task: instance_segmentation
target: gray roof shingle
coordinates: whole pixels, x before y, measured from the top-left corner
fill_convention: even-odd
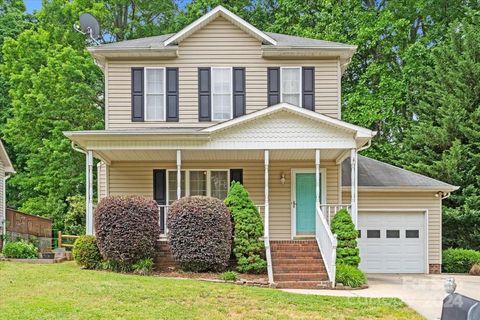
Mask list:
[[[447,190],[452,191],[459,188],[435,179],[406,170],[389,164],[363,156],[358,155],[358,183],[359,187],[374,187],[397,188],[438,188],[439,191]],[[351,181],[350,158],[347,158],[342,164],[342,186],[351,186]]]
[[[320,48],[353,49],[356,47],[341,43],[321,40],[287,35],[268,32],[264,33],[276,40],[279,47],[305,47]],[[159,49],[166,48],[164,45],[164,41],[173,36],[174,33],[142,38],[111,43],[103,44],[92,48],[96,50],[101,49],[111,50],[118,49],[125,49],[146,48]]]

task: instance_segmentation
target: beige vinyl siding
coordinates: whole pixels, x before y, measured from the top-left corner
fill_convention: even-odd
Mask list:
[[[97,189],[98,197],[99,202],[100,200],[108,195],[107,190],[107,179],[108,165],[103,162],[99,162],[97,165],[97,173],[98,191]]]
[[[388,212],[407,210],[417,210],[421,212],[428,210],[428,258],[429,264],[441,264],[441,216],[442,212],[441,199],[436,197],[434,192],[424,192],[420,191],[414,192],[365,192],[360,191],[358,195],[358,208],[360,212],[368,212],[368,209],[384,209]],[[344,199],[350,199],[350,192],[343,192]]]
[[[270,190],[270,217],[271,239],[291,239],[291,168],[314,168],[313,162],[299,161],[272,161],[269,168]],[[140,195],[151,198],[153,194],[153,169],[175,169],[175,162],[162,163],[156,162],[113,162],[109,167],[109,195]],[[236,162],[186,162],[182,163],[182,169],[222,169],[243,168],[244,183],[254,202],[259,205],[264,205],[264,166],[262,161]],[[338,203],[338,168],[334,162],[325,162],[320,166],[326,169],[327,187],[326,194],[328,203]],[[286,176],[286,181],[283,186],[280,181],[282,171]]]
[[[267,66],[315,66],[315,95],[316,111],[337,118],[339,105],[340,75],[338,71],[339,62],[335,59],[331,60],[268,60],[261,57],[261,43],[237,27],[222,18],[218,18],[180,43],[178,50],[178,57],[174,59],[133,61],[129,60],[109,60],[105,71],[108,78],[108,94],[105,101],[108,103],[106,120],[108,129],[135,128],[141,127],[208,126],[210,123],[198,122],[198,66],[240,66],[246,68],[246,109],[248,113],[267,107]],[[179,122],[131,122],[131,67],[179,67]]]

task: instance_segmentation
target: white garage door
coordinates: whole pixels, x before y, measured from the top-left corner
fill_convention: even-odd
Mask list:
[[[361,260],[359,268],[368,273],[424,273],[426,264],[425,259],[426,252],[425,243],[425,217],[423,212],[359,212],[359,236],[358,241]]]

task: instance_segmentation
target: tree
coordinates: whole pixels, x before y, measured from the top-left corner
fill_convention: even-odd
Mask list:
[[[224,201],[229,209],[233,219],[234,231],[234,235],[233,252],[236,258],[238,271],[255,273],[264,271],[266,267],[266,262],[262,257],[264,250],[264,244],[260,239],[263,234],[263,224],[262,219],[255,205],[243,185],[238,182],[233,182],[230,188],[227,196]]]
[[[446,240],[448,246],[468,245],[472,246],[479,243],[478,235],[479,219],[472,220],[478,213],[480,205],[480,151],[480,82],[480,49],[477,44],[480,40],[479,28],[480,20],[477,13],[471,13],[471,16],[452,25],[449,31],[449,36],[443,43],[432,50],[433,64],[428,70],[425,90],[419,98],[419,102],[414,108],[416,117],[403,143],[401,163],[407,168],[462,187],[461,191],[453,193],[444,203],[457,210],[446,210],[446,217],[444,225],[444,233],[450,235]],[[478,240],[467,243],[463,240],[476,236]]]
[[[336,252],[337,264],[343,264],[352,266],[357,267],[360,262],[360,258],[359,251],[357,244],[357,237],[358,231],[357,231],[349,213],[346,209],[342,209],[336,213],[331,222],[331,232],[337,235],[337,248]]]

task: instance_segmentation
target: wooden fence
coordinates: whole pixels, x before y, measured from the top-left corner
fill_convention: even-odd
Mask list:
[[[7,207],[6,212],[6,223],[7,239],[14,241],[20,238],[38,241],[38,247],[41,252],[50,251],[52,248],[52,223],[51,219],[24,213]]]
[[[75,235],[66,235],[61,233],[63,232],[59,231],[58,232],[58,242],[57,244],[58,248],[62,248],[63,247],[69,249],[73,248],[74,245],[73,244],[75,241],[79,236]],[[66,242],[63,240],[67,240],[67,242]]]

